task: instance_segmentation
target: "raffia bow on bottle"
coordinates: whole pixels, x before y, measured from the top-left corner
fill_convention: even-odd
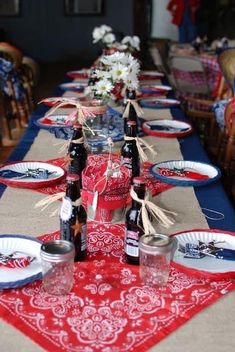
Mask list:
[[[58,193],[51,195],[48,196],[44,198],[37,202],[34,206],[34,208],[41,208],[41,211],[43,211],[46,209],[55,202],[64,198],[66,194],[65,192],[58,192]],[[81,197],[74,202],[72,202],[73,207],[74,206],[78,206],[82,205],[82,199]],[[59,214],[60,208],[61,207],[57,207],[53,212],[51,212],[49,216],[52,217]]]
[[[138,117],[145,115],[144,114],[144,113],[137,101],[137,100],[132,99],[128,99],[126,100],[127,104],[123,114],[123,118],[127,118],[129,115],[130,109],[131,104],[135,110]]]
[[[129,140],[134,140],[136,141],[136,145],[139,153],[140,159],[141,157],[142,162],[145,162],[149,160],[149,159],[144,150],[142,146],[143,144],[144,146],[144,148],[148,149],[152,155],[157,155],[157,153],[154,149],[154,147],[150,145],[143,139],[139,137],[136,137],[124,136],[124,140],[128,141]]]
[[[152,217],[158,220],[161,225],[168,228],[169,227],[174,224],[174,221],[169,218],[165,213],[167,213],[175,216],[176,214],[175,212],[169,211],[158,206],[149,200],[149,195],[147,194],[145,198],[146,199],[140,199],[137,195],[135,191],[134,192],[133,187],[131,187],[130,196],[131,194],[132,199],[136,201],[141,204],[140,215],[142,221],[143,227],[145,234],[152,234],[156,232],[150,221],[148,213],[152,215]]]
[[[59,153],[62,153],[68,150],[68,148],[71,142],[75,144],[84,144],[86,148],[88,148],[88,144],[85,134],[82,135],[84,136],[78,139],[71,139],[65,142],[60,142],[53,144],[56,146],[60,146]]]

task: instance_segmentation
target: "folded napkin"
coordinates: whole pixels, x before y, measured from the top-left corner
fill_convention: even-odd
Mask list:
[[[212,241],[207,244],[201,241],[198,241],[198,244],[190,243],[186,243],[185,246],[180,245],[179,247],[179,251],[185,254],[184,256],[185,258],[200,259],[206,257],[204,256],[209,256],[217,259],[230,260],[235,260],[235,250],[221,248],[214,245],[219,242]]]
[[[160,175],[165,176],[175,176],[184,178],[184,177],[193,179],[198,180],[210,179],[209,178],[209,176],[207,175],[202,174],[198,172],[192,171],[183,168],[177,169],[179,168],[168,169],[170,168],[159,168],[158,170]]]
[[[53,174],[55,172],[50,172],[47,170],[42,168],[39,168],[35,169],[28,169],[24,172],[19,172],[8,169],[2,170],[0,172],[0,177],[9,179],[13,178],[18,179],[28,178],[43,179],[48,179],[49,175]]]
[[[147,125],[151,130],[164,131],[179,132],[183,132],[188,130],[188,128],[181,128],[170,126],[159,125],[147,124]]]
[[[0,254],[0,269],[1,267],[8,268],[24,268],[28,266],[32,262],[34,258],[29,256],[17,257],[15,257],[11,255],[6,255]]]

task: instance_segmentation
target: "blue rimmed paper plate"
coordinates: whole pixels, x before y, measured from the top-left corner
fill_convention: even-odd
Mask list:
[[[209,164],[200,162],[185,160],[171,160],[158,163],[153,165],[150,169],[151,174],[158,179],[166,183],[171,184],[178,186],[203,186],[211,183],[219,179],[221,175],[220,170],[214,166]]]
[[[76,91],[83,92],[85,88],[86,86],[87,88],[87,83],[83,82],[71,82],[67,83],[64,83],[59,85],[59,88],[64,91]]]
[[[163,119],[161,120],[152,120],[147,122],[145,121],[142,125],[142,129],[145,134],[160,137],[170,138],[183,137],[189,135],[192,131],[192,126],[188,123],[182,121],[176,120],[171,120]]]
[[[58,97],[49,97],[42,100],[41,103],[50,107],[54,106],[55,104],[59,104],[62,97],[60,96]],[[74,96],[70,97],[68,98],[76,102],[80,100],[79,99],[83,98],[86,96],[82,93],[77,93],[75,98]],[[70,104],[66,104],[68,105],[63,105],[63,109],[66,108],[70,108],[74,106]]]
[[[162,108],[167,108],[176,107],[180,105],[180,101],[178,100],[165,98],[161,98],[151,97],[152,98],[148,98],[140,99],[140,104],[142,107],[151,108],[161,109]]]
[[[28,188],[33,189],[37,188],[50,186],[59,182],[65,177],[65,171],[61,167],[44,162],[34,161],[22,161],[20,162],[15,162],[6,164],[0,167],[0,182],[9,186],[20,188]],[[41,178],[29,177],[24,177],[29,170],[36,172],[40,171]],[[46,177],[43,176],[46,174]]]
[[[164,73],[156,71],[154,71],[142,70],[140,73],[140,80],[151,79],[158,79],[164,77]]]
[[[23,268],[5,268],[4,266],[0,266],[0,289],[14,288],[23,286],[36,280],[41,279],[42,275],[41,261],[40,256],[40,250],[42,242],[34,238],[28,236],[22,235],[12,235],[4,234],[0,236],[0,253],[6,255],[16,252],[22,253],[23,256],[29,256],[35,258],[27,267]]]
[[[234,234],[225,231],[219,230],[199,230],[186,231],[173,235],[177,240],[177,247],[173,257],[173,262],[177,264],[180,269],[193,273],[205,274],[215,276],[220,275],[222,276],[228,274],[235,275],[235,260],[227,260],[219,259],[207,256],[199,259],[189,258],[185,258],[183,253],[179,250],[180,246],[185,247],[186,243],[194,244],[198,244],[198,240],[207,244],[213,241],[220,242],[217,246],[220,248],[235,250],[235,238]]]
[[[61,128],[70,128],[72,125],[72,123],[67,121],[67,115],[48,115],[50,116],[45,116],[36,120],[34,120],[34,123],[39,127],[44,129]]]
[[[165,94],[172,90],[172,87],[164,85],[142,85],[140,89],[142,93],[146,93],[151,94],[158,93]]]
[[[87,79],[90,73],[90,69],[80,69],[82,70],[78,70],[68,71],[66,74],[67,76],[74,79],[78,78],[82,78]]]
[[[142,129],[144,133],[149,135],[152,136],[170,138],[180,137],[184,137],[188,135],[192,132],[193,128],[192,127],[189,123],[181,121],[175,120],[167,120],[163,119],[165,120],[157,120],[145,121],[142,125]]]

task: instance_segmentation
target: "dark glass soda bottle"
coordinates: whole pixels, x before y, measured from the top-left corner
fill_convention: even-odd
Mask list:
[[[140,174],[140,161],[139,154],[136,143],[136,140],[132,139],[134,140],[126,140],[123,145],[121,149],[121,164],[131,170],[132,179]],[[135,137],[137,136],[136,129],[136,122],[132,121],[128,121],[127,124],[127,132],[126,136],[131,137]]]
[[[126,227],[124,245],[124,249],[126,261],[131,264],[139,264],[139,239],[144,233],[142,221],[140,214],[141,204],[133,199],[131,207],[126,214]],[[146,189],[145,182],[144,178],[140,177],[135,177],[133,180],[133,188],[137,195],[141,199],[145,199],[145,193]]]
[[[60,213],[60,233],[61,239],[69,241],[73,243],[75,247],[75,261],[84,260],[86,256],[87,238],[87,232],[86,228],[87,216],[86,212],[83,206],[78,204],[81,197],[80,192],[79,180],[79,176],[75,174],[68,174],[66,179],[67,181],[66,194],[63,200]]]
[[[83,129],[82,125],[80,124],[75,124],[73,128],[73,133],[72,137],[71,142],[68,149],[69,164],[68,171],[70,173],[79,175],[80,181],[80,188],[82,188],[82,172],[83,170],[86,166],[88,153],[86,148],[84,144]]]
[[[99,79],[96,77],[95,72],[95,68],[91,69],[91,70],[88,82],[88,86],[94,86]]]
[[[137,128],[137,133],[138,131],[138,117],[136,112],[135,109],[131,103],[129,112],[128,117],[124,118],[124,133],[127,134],[127,123],[128,121],[132,121],[136,122]],[[124,111],[125,109],[127,104],[127,100],[136,100],[136,91],[134,90],[126,89],[126,95],[124,101],[124,107],[125,105]]]

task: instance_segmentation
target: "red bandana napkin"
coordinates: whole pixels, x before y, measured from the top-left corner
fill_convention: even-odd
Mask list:
[[[0,298],[0,307],[1,317],[39,344],[43,348],[49,351],[83,352],[114,351],[146,351],[209,305],[235,288],[235,283],[228,279],[217,281],[206,278],[193,277],[178,270],[172,266],[169,281],[166,289],[162,294],[155,288],[144,286],[140,280],[138,266],[125,264],[123,253],[124,225],[101,225],[91,224],[87,227],[89,232],[88,241],[89,256],[86,261],[75,264],[75,283],[71,293],[67,296],[55,297],[43,291],[41,281],[37,281],[22,288],[2,291]],[[58,237],[58,233],[44,235],[41,239],[47,240]]]

